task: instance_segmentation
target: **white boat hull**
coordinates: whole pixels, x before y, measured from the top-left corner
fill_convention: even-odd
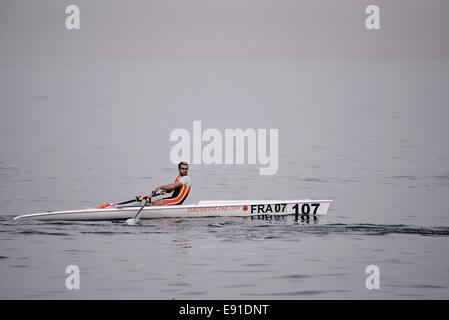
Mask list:
[[[332,200],[256,200],[222,201],[201,201],[197,204],[190,205],[145,207],[138,218],[142,219],[169,218],[219,217],[248,217],[266,215],[274,216],[295,215],[322,216],[326,215],[329,207]],[[21,215],[14,218],[14,220],[66,220],[73,221],[96,220],[121,220],[133,218],[141,207],[138,206],[119,206],[111,208],[99,209],[95,208],[79,210],[63,211],[58,211]]]

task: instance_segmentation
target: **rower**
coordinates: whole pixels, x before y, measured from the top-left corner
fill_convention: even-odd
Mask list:
[[[160,190],[167,193],[173,192],[171,196],[169,197],[157,200],[151,203],[152,206],[175,205],[181,205],[187,197],[190,191],[191,187],[191,180],[189,175],[188,177],[188,163],[183,161],[178,164],[178,168],[179,174],[176,178],[174,183],[167,185],[155,187],[154,191],[156,192]]]

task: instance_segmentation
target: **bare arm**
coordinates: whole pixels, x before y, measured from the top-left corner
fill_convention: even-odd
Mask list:
[[[160,186],[156,187],[154,191],[163,190],[167,192],[172,192],[175,188],[182,187],[183,184],[179,181],[176,182],[168,185]]]

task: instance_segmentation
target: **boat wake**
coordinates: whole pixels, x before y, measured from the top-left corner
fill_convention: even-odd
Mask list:
[[[245,222],[245,224],[234,221],[222,221],[218,223],[211,223],[207,224],[202,232],[216,233],[218,237],[224,237],[229,240],[257,240],[274,239],[290,241],[294,241],[307,235],[326,236],[337,236],[341,235],[356,236],[381,236],[398,234],[405,235],[436,237],[445,237],[449,236],[449,227],[425,227],[409,226],[400,224],[394,225],[365,224],[357,223],[352,224],[330,223],[322,222],[322,220],[286,221],[282,223],[273,220],[260,222],[254,221],[251,223]]]
[[[332,235],[342,234],[347,235],[357,235],[380,236],[394,234],[426,236],[438,236],[442,237],[449,236],[449,227],[428,227],[412,226],[401,224],[391,224],[343,223],[328,223],[326,218],[285,216],[281,217],[260,216],[248,218],[236,217],[200,218],[188,219],[180,219],[174,223],[170,223],[171,219],[159,219],[143,220],[140,228],[131,228],[122,221],[87,221],[83,222],[77,221],[27,221],[20,224],[15,223],[11,220],[11,216],[0,216],[1,234],[37,235],[60,236],[74,236],[86,234],[93,234],[109,236],[116,235],[160,233],[170,233],[185,230],[196,230],[195,235],[204,232],[210,234],[224,235],[238,239],[264,239],[283,238],[288,240],[289,236],[301,234]]]
[[[397,234],[432,236],[449,236],[449,227],[435,227],[431,228],[421,227],[416,227],[398,224],[399,225],[360,224],[340,224],[313,225],[308,225],[300,230],[307,233],[331,234],[335,234],[339,233],[348,234],[378,235]]]

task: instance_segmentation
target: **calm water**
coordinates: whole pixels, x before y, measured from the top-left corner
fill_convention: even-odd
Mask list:
[[[266,299],[360,298],[364,299],[449,298],[449,144],[448,137],[449,61],[352,61],[148,60],[53,58],[32,58],[0,59],[0,238],[0,298],[25,298]],[[42,211],[91,207],[108,201],[119,202],[138,194],[147,194],[157,185],[168,183],[176,177],[176,167],[170,163],[170,132],[178,127],[192,131],[192,120],[201,120],[204,128],[267,128],[279,128],[279,170],[275,176],[259,176],[259,165],[211,166],[191,165],[192,191],[186,203],[222,199],[288,199],[317,198],[334,200],[326,220],[315,221],[231,219],[227,218],[186,219],[178,223],[162,219],[145,221],[141,226],[130,226],[117,222],[12,222],[15,215]],[[67,265],[77,265],[81,271],[80,290],[66,290]],[[367,290],[365,268],[376,264],[380,270],[380,290]]]
[[[134,227],[112,222],[48,223],[36,222],[16,223],[5,217],[1,220],[2,260],[2,298],[98,298],[209,299],[252,299],[365,298],[370,299],[393,298],[449,298],[448,273],[447,251],[449,228],[422,228],[403,225],[379,225],[314,222],[295,222],[293,218],[280,221],[267,221],[229,218],[191,219],[172,224],[167,220],[144,221],[142,226]],[[365,267],[375,263],[381,271],[381,289],[377,291],[365,289]],[[65,267],[76,264],[80,269],[80,289],[70,291],[65,288]]]

